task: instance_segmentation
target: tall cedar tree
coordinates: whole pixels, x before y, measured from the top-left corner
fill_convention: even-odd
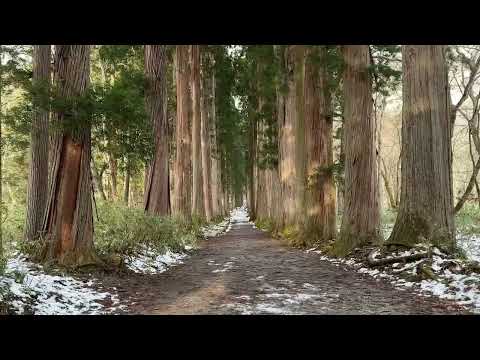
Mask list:
[[[308,243],[331,240],[335,237],[336,231],[335,206],[335,189],[332,170],[333,161],[332,138],[332,126],[333,122],[330,91],[328,83],[328,76],[326,68],[326,47],[311,46],[309,50],[306,61],[305,72],[305,138],[307,163],[306,174],[307,178],[306,215],[303,238]]]
[[[453,250],[455,246],[455,236],[452,188],[452,167],[451,139],[452,123],[449,119],[450,105],[448,90],[448,76],[445,57],[445,45],[410,45],[402,47],[403,69],[403,106],[401,172],[401,192],[399,210],[394,229],[387,243],[394,244],[412,245],[426,241],[442,247],[446,250]]]
[[[98,262],[94,251],[93,242],[92,189],[90,163],[91,159],[91,138],[90,119],[86,118],[86,112],[79,107],[80,100],[86,93],[89,84],[90,62],[90,45],[56,45],[55,52],[54,84],[56,95],[66,106],[58,108],[53,111],[52,121],[57,127],[52,139],[52,158],[49,180],[49,193],[43,229],[46,235],[46,257],[64,265],[78,266]]]
[[[369,45],[348,45],[343,47],[344,69],[343,79],[344,93],[344,133],[345,159],[344,206],[342,222],[339,238],[336,242],[334,252],[338,255],[345,255],[358,246],[379,242],[380,215],[378,196],[377,155],[376,146],[376,126],[372,112],[373,108],[372,89],[372,83],[369,68],[371,64]]]
[[[173,214],[177,216],[189,218],[191,213],[191,201],[190,196],[191,192],[190,185],[190,159],[191,149],[189,125],[189,110],[190,106],[189,83],[189,53],[187,45],[176,45],[176,51],[175,58],[177,101],[176,132],[176,156],[174,166],[174,186],[172,210]]]
[[[168,215],[170,211],[169,178],[169,160],[167,110],[167,54],[165,45],[145,45],[145,70],[147,85],[145,97],[146,109],[153,127],[155,152],[147,172],[144,202],[144,210],[152,214],[159,215]]]
[[[304,196],[305,186],[304,121],[304,77],[305,55],[305,47],[301,45],[288,45],[285,49],[285,62],[287,93],[285,100],[285,105],[284,122],[281,129],[280,142],[280,177],[282,185],[283,211],[284,210],[282,224],[287,227],[294,227],[297,231],[303,220],[303,212],[305,200]]]
[[[51,45],[35,45],[33,48],[33,103],[34,108],[31,131],[31,136],[30,151],[31,155],[27,193],[27,203],[25,231],[24,235],[26,240],[34,240],[38,237],[42,227],[45,208],[47,200],[48,178],[48,124],[49,120],[48,97],[48,91],[50,86],[51,70]]]
[[[190,56],[191,54],[191,76],[192,98],[192,215],[203,217],[204,215],[203,206],[204,208],[203,197],[202,164],[201,151],[201,112],[200,77],[200,45],[191,45]]]
[[[201,157],[202,165],[203,195],[205,215],[208,222],[213,218],[212,209],[212,197],[211,174],[211,166],[212,160],[211,155],[210,132],[211,134],[210,125],[212,116],[210,107],[212,92],[212,79],[210,75],[211,69],[211,54],[205,51],[203,51],[201,55],[201,89],[200,111],[201,115]]]

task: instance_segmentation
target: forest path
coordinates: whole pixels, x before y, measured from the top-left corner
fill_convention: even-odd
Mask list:
[[[406,291],[397,290],[387,282],[369,277],[319,259],[319,255],[290,248],[271,238],[266,233],[254,228],[245,215],[233,218],[231,230],[225,234],[202,242],[201,247],[181,265],[176,266],[161,274],[128,276],[113,284],[121,296],[126,294],[134,303],[128,306],[128,313],[141,314],[457,314],[461,312],[453,303],[438,299],[421,297]]]

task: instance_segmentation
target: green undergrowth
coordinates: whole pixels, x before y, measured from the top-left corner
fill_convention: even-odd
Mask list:
[[[478,205],[479,204],[465,203],[461,210],[456,214],[455,221],[457,232],[467,235],[480,234],[480,209]]]
[[[201,234],[201,227],[207,223],[201,218],[195,218],[188,220],[167,216],[163,217],[150,215],[146,214],[142,209],[137,209],[129,208],[122,206],[106,203],[99,205],[98,209],[99,215],[99,220],[95,219],[95,229],[94,238],[96,251],[101,256],[107,256],[112,254],[129,255],[134,253],[144,245],[161,253],[168,249],[174,252],[182,251],[186,245],[194,246]]]
[[[94,209],[94,245],[97,255],[106,262],[111,263],[110,259],[132,255],[146,247],[161,254],[168,250],[175,252],[180,252],[187,246],[195,247],[196,243],[202,236],[201,227],[207,224],[206,220],[199,218],[194,218],[189,220],[167,216],[163,217],[145,214],[144,209],[130,208],[120,204],[105,202],[98,202],[96,212]],[[10,211],[6,222],[4,222],[3,233],[5,257],[11,256],[16,249],[34,259],[39,259],[43,247],[41,241],[33,242],[23,242],[23,232],[25,213],[23,206],[18,210]],[[210,223],[217,223],[223,220],[223,217],[217,217]]]
[[[257,219],[255,222],[255,226],[258,228],[271,234],[275,233],[276,227],[276,225],[274,221],[268,218],[263,218],[265,219]]]

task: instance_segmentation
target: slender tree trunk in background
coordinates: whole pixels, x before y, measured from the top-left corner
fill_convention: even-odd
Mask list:
[[[203,192],[205,215],[207,221],[211,221],[213,214],[212,208],[211,165],[212,160],[211,155],[210,132],[210,121],[211,117],[209,104],[211,95],[211,77],[206,68],[209,64],[209,54],[205,54],[203,57],[204,61],[201,73],[201,98],[200,102],[201,124],[201,150],[202,168]]]
[[[479,187],[476,178],[477,180],[478,173],[480,169],[480,157],[476,162],[473,155],[472,146],[472,137],[477,153],[480,154],[480,142],[479,131],[475,117],[468,121],[469,133],[469,151],[470,157],[472,164],[472,174],[470,178],[469,182],[463,194],[458,201],[454,209],[455,213],[459,212],[462,208],[464,204],[468,199],[475,185],[478,198],[479,191]],[[478,118],[478,114],[475,116]]]
[[[204,217],[203,204],[203,192],[201,148],[201,133],[200,88],[200,49],[199,45],[191,45],[191,75],[192,97],[192,201],[192,214],[200,217]]]
[[[61,111],[53,112],[53,122],[67,123],[74,121],[78,127],[73,131],[69,129],[57,131],[54,138],[54,145],[51,149],[53,153],[49,179],[49,193],[43,229],[47,237],[45,257],[56,261],[60,264],[78,266],[94,263],[98,261],[94,251],[93,240],[92,192],[90,161],[91,157],[91,135],[88,119],[80,118],[68,118],[72,113],[76,114],[76,109],[67,112]],[[56,45],[54,83],[61,98],[71,99],[85,94],[89,83],[90,57],[90,45]]]
[[[257,134],[256,127],[256,122],[255,118],[253,114],[249,114],[249,128],[248,139],[249,143],[248,145],[249,149],[248,154],[248,174],[249,194],[249,198],[250,202],[248,206],[250,213],[250,218],[253,222],[256,218],[256,195],[255,188],[256,180],[255,182],[256,156],[257,158],[256,151]]]
[[[190,165],[190,148],[189,115],[189,106],[190,97],[188,87],[189,79],[188,50],[188,46],[179,44],[176,48],[176,73],[177,95],[176,139],[176,155],[174,167],[174,172],[175,184],[172,211],[175,216],[180,216],[189,218],[191,213],[191,204],[189,196],[191,192],[190,187],[189,169]]]
[[[388,174],[386,170],[385,162],[384,161],[382,157],[381,162],[381,166],[382,164],[381,171],[381,176],[382,176],[385,188],[389,201],[390,206],[393,210],[397,208],[396,200],[392,189],[388,178]]]
[[[108,164],[104,164],[100,170],[100,171],[97,170],[95,166],[93,166],[93,177],[94,185],[97,190],[100,194],[102,198],[102,200],[106,201],[107,197],[104,190],[103,183],[103,174]]]
[[[33,56],[33,83],[35,87],[34,102],[34,113],[32,121],[30,151],[31,157],[28,182],[27,197],[26,222],[24,232],[25,239],[30,241],[36,240],[42,227],[47,197],[48,181],[48,144],[49,140],[48,133],[49,112],[48,107],[48,91],[50,84],[50,45],[35,45]]]
[[[275,206],[276,211],[275,222],[276,229],[282,229],[285,224],[285,206],[284,202],[285,196],[283,192],[284,190],[284,179],[283,174],[285,174],[285,159],[286,151],[285,130],[284,132],[285,124],[285,95],[282,86],[286,80],[285,57],[284,45],[274,45],[274,50],[279,66],[280,81],[276,84],[276,107],[277,127],[278,149],[278,163],[275,176],[278,181],[278,193],[277,195],[279,200]]]
[[[109,167],[110,171],[111,183],[111,187],[110,192],[111,190],[111,196],[112,200],[116,200],[118,198],[118,194],[117,189],[118,189],[117,184],[117,162],[113,155],[112,154],[108,154]]]
[[[262,154],[262,147],[265,141],[265,119],[259,119],[256,124],[257,128],[257,134],[256,151],[257,155],[256,166],[256,176],[255,174],[256,191],[255,189],[256,199],[255,214],[258,219],[265,219],[267,216],[267,195],[265,171],[265,167],[260,163]],[[259,97],[258,104],[258,113],[262,114],[263,110],[263,99]]]
[[[2,132],[3,116],[2,103],[3,81],[3,47],[4,46],[0,45],[0,259],[4,258],[3,257],[3,230],[2,232],[3,224],[3,185],[2,187],[3,181],[2,173],[3,159],[3,143]]]
[[[335,245],[335,254],[343,256],[356,247],[374,243],[377,244],[380,240],[380,215],[378,199],[378,185],[376,143],[376,125],[372,115],[373,106],[371,78],[369,72],[370,62],[369,45],[346,45],[343,50],[345,67],[344,74],[344,132],[345,160],[345,192],[344,205],[341,229],[339,238]]]
[[[163,216],[170,214],[169,164],[169,150],[167,108],[167,54],[165,45],[145,45],[145,73],[147,84],[145,100],[146,110],[153,128],[155,153],[151,163],[149,164],[146,178],[146,182],[144,198],[144,210],[151,214]]]
[[[281,176],[284,211],[284,225],[288,227],[294,226],[296,231],[303,220],[304,206],[305,178],[304,109],[304,70],[305,50],[304,46],[298,45],[288,45],[286,51],[286,60],[287,82],[288,93],[285,100],[285,117],[284,124],[281,135],[281,168]]]
[[[125,172],[125,183],[124,188],[123,201],[127,207],[129,206],[129,202],[130,186],[130,176],[131,178],[129,166],[127,164],[127,168]]]
[[[345,152],[345,148],[343,136],[344,123],[343,122],[341,126],[342,128],[342,136],[340,140],[340,147],[339,160],[340,164],[343,164],[342,176],[339,176],[339,180],[337,186],[337,215],[341,215],[343,213],[344,205],[345,186],[344,177]]]
[[[427,241],[447,250],[453,250],[455,246],[455,233],[451,166],[452,162],[451,141],[450,100],[448,94],[448,76],[445,57],[445,47],[441,45],[402,46],[403,70],[403,100],[401,193],[399,211],[394,228],[387,243],[394,244],[403,244],[408,246]]]
[[[305,127],[307,166],[306,173],[307,177],[306,214],[304,230],[304,245],[310,245],[318,241],[327,241],[333,239],[336,233],[336,209],[335,202],[336,194],[331,167],[333,163],[332,134],[333,118],[331,104],[331,100],[325,63],[326,50],[323,46],[321,49],[311,48],[307,58],[305,74]]]
[[[215,74],[212,70],[212,81],[211,88],[212,94],[211,99],[209,104],[210,114],[210,122],[212,131],[211,148],[211,159],[212,201],[212,210],[213,216],[223,215],[221,185],[220,163],[217,144],[217,134],[215,98]]]

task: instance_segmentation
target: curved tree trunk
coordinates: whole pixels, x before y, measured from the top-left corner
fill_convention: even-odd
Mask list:
[[[448,81],[444,46],[436,45],[411,46],[402,47],[403,69],[403,102],[401,196],[398,216],[388,243],[393,244],[413,245],[417,243],[426,241],[442,247],[446,250],[452,250],[455,246],[454,216],[451,167],[452,158],[451,149],[451,138],[450,103],[448,95]]]
[[[91,156],[91,134],[87,119],[75,117],[76,109],[72,107],[71,111],[58,110],[53,112],[53,122],[64,123],[77,125],[75,131],[69,128],[57,131],[54,136],[52,151],[52,165],[49,180],[49,194],[43,228],[46,235],[46,257],[64,265],[83,265],[93,263],[97,261],[93,245],[92,191],[90,164]],[[90,45],[56,45],[54,82],[60,98],[69,99],[84,95],[89,84],[90,52]]]
[[[168,126],[167,117],[167,57],[165,45],[145,45],[145,73],[147,82],[147,86],[145,100],[146,110],[151,122],[153,128],[155,153],[146,173],[146,182],[144,198],[144,210],[149,213],[162,216],[170,214],[169,166]]]
[[[191,203],[190,196],[191,192],[190,185],[190,158],[191,150],[189,124],[189,109],[190,105],[189,84],[189,53],[187,45],[178,45],[176,48],[176,54],[175,58],[176,62],[177,105],[176,128],[176,156],[174,166],[174,175],[175,181],[172,211],[174,215],[189,218],[191,214]]]
[[[327,74],[325,66],[325,48],[312,48],[307,58],[305,80],[305,127],[307,166],[307,176],[306,217],[304,227],[304,241],[309,244],[319,241],[325,241],[333,239],[336,233],[336,227],[335,200],[336,196],[332,170],[333,161],[332,138],[332,128],[333,122],[330,95],[327,82]]]
[[[33,82],[35,87],[34,110],[34,117],[32,121],[30,152],[31,158],[27,194],[27,199],[26,222],[24,236],[26,240],[37,240],[43,224],[43,220],[47,198],[48,182],[48,145],[49,141],[48,132],[49,113],[48,106],[48,89],[50,86],[50,77],[51,49],[50,45],[35,45],[33,57]]]
[[[378,184],[376,142],[376,125],[372,115],[373,106],[371,78],[369,72],[371,62],[368,45],[346,45],[343,50],[345,67],[344,74],[344,129],[345,165],[344,205],[341,229],[338,241],[336,242],[334,252],[338,255],[345,255],[356,247],[373,243],[378,243],[380,239],[380,218],[378,198]]]

